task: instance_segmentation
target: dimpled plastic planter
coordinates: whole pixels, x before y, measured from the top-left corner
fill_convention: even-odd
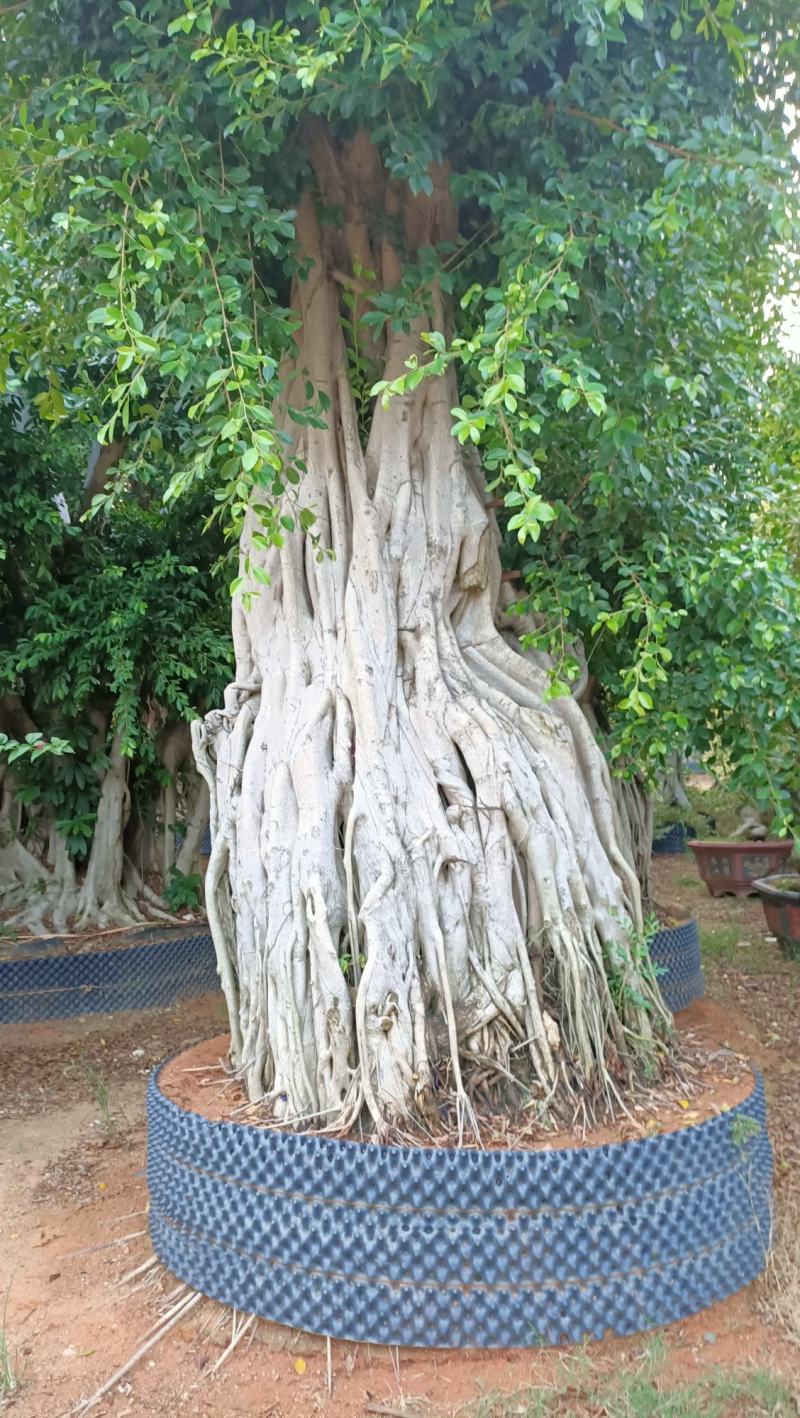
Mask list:
[[[688,849],[688,841],[692,833],[683,823],[672,823],[652,839],[652,852],[657,855],[672,855],[685,854]]]
[[[656,932],[650,942],[650,955],[657,972],[659,984],[664,1001],[673,1013],[688,1008],[694,1001],[704,996],[705,988],[701,962],[700,939],[698,921],[694,919],[673,927],[666,927]]]
[[[157,1255],[180,1280],[221,1302],[300,1329],[358,1342],[431,1347],[525,1347],[628,1334],[685,1317],[741,1288],[763,1269],[770,1232],[771,1163],[762,1082],[729,1113],[669,1134],[589,1148],[518,1151],[388,1147],[284,1133],[227,1122],[211,1122],[166,1098],[154,1072],[148,1093],[148,1171],[151,1237]]]
[[[33,941],[11,959],[0,961],[0,1024],[71,1017],[89,1013],[109,1013],[166,1006],[219,989],[215,952],[210,934],[175,936],[143,944],[130,944],[112,949],[66,953],[57,946],[46,949]]]

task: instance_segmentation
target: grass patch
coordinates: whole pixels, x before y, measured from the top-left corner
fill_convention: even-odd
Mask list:
[[[742,1372],[714,1369],[693,1382],[667,1386],[662,1376],[664,1348],[658,1340],[650,1344],[635,1371],[597,1379],[585,1357],[565,1365],[563,1379],[549,1386],[522,1389],[510,1395],[489,1392],[459,1411],[463,1418],[600,1418],[699,1418],[788,1418],[796,1412],[791,1389],[770,1373],[758,1369]]]
[[[93,1062],[83,1057],[81,1061],[87,1085],[93,1100],[96,1104],[99,1116],[98,1121],[103,1132],[109,1136],[115,1131],[116,1124],[110,1107],[109,1090],[105,1077],[101,1070],[97,1068]]]
[[[678,878],[677,884],[681,886],[705,890],[705,883],[696,875],[686,875]]]
[[[767,1266],[763,1299],[760,1308],[766,1320],[780,1327],[794,1344],[800,1346],[800,1193],[793,1183],[782,1189],[779,1195],[771,1249]]]
[[[7,1336],[7,1314],[9,1291],[7,1291],[5,1297],[3,1308],[2,1323],[0,1327],[0,1409],[19,1392],[21,1380],[16,1360],[16,1355],[12,1353]]]
[[[734,923],[729,925],[714,927],[701,926],[701,953],[705,960],[735,967],[753,973],[763,973],[769,970],[774,959],[767,944],[761,940],[753,940],[746,933],[746,928]]]

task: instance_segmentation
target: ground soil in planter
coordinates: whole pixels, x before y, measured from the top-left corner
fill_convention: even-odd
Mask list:
[[[681,1053],[688,1075],[654,1091],[650,1097],[630,1104],[631,1118],[625,1116],[587,1131],[550,1131],[508,1120],[493,1119],[495,1126],[481,1124],[484,1148],[557,1149],[600,1146],[609,1142],[626,1141],[656,1133],[669,1133],[706,1121],[742,1102],[753,1089],[753,1076],[747,1063],[734,1051],[720,1048],[713,1030],[681,1031]],[[159,1074],[159,1086],[166,1098],[210,1121],[224,1121],[261,1126],[270,1126],[258,1106],[248,1106],[243,1086],[228,1074],[225,1063],[230,1039],[226,1033],[196,1044],[168,1061]],[[371,1140],[354,1134],[341,1142]],[[420,1138],[421,1147],[437,1144]],[[449,1137],[444,1136],[440,1145],[450,1145]]]

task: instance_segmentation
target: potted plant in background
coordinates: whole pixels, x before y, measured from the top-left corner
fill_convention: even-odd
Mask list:
[[[652,852],[657,855],[673,855],[687,853],[689,840],[697,836],[698,829],[690,807],[688,811],[678,807],[666,807],[658,804],[654,811],[654,832],[652,844]]]
[[[654,829],[652,852],[658,855],[674,855],[686,853],[689,838],[698,835],[693,819],[693,809],[687,793],[684,775],[687,766],[682,753],[675,751],[670,754],[660,784],[654,811]]]
[[[772,839],[760,813],[738,795],[723,787],[703,794],[710,810],[714,810],[714,835],[704,840],[695,839],[689,842],[701,876],[711,896],[734,895],[754,895],[758,893],[757,880],[779,871],[792,853],[792,839]]]
[[[753,886],[760,895],[769,931],[777,938],[780,948],[787,957],[800,960],[800,865],[795,864],[795,870],[754,881]]]

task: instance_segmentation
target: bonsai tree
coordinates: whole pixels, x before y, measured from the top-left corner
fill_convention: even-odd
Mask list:
[[[410,1118],[429,1128],[450,1098],[463,1125],[478,1074],[510,1102],[527,1097],[544,1117],[592,1116],[662,1064],[670,1025],[644,950],[641,893],[606,762],[587,714],[592,630],[636,628],[625,644],[640,648],[620,695],[608,666],[609,720],[647,717],[670,653],[660,631],[686,611],[651,599],[639,571],[653,568],[660,528],[686,578],[700,538],[685,491],[702,465],[709,497],[734,502],[742,462],[733,453],[764,365],[764,296],[781,283],[792,231],[793,158],[775,92],[793,93],[797,33],[792,5],[675,0],[390,1],[329,8],[300,0],[270,6],[193,0],[107,6],[31,0],[3,23],[9,56],[2,162],[17,272],[4,345],[11,383],[48,375],[42,414],[58,420],[65,393],[103,411],[103,440],[126,440],[117,493],[167,407],[184,419],[167,500],[212,481],[220,514],[240,538],[240,569],[232,584],[235,673],[219,708],[195,728],[196,759],[210,789],[213,841],[206,896],[230,1017],[232,1058],[253,1099],[268,1097],[279,1117],[344,1129],[366,1109],[378,1134]],[[523,603],[498,525],[521,546],[548,545],[543,572]],[[608,566],[598,565],[594,520],[618,527]],[[567,575],[552,574],[565,544]]]

